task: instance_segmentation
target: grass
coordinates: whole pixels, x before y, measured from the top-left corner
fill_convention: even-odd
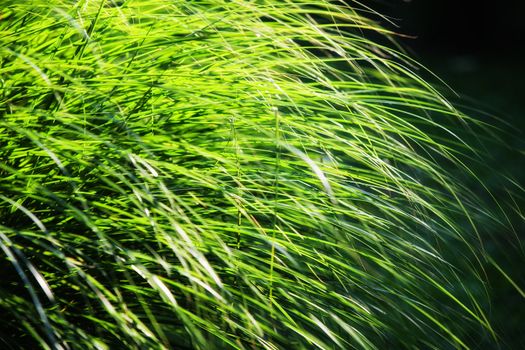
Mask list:
[[[360,4],[321,0],[91,1],[4,1],[0,14],[0,265],[1,344],[3,348],[84,349],[281,349],[473,348],[479,343],[497,345],[498,337],[490,323],[490,287],[484,269],[492,263],[520,292],[522,288],[491,257],[484,244],[490,227],[505,226],[505,208],[483,203],[492,196],[468,164],[483,162],[484,155],[461,138],[467,129],[489,138],[491,128],[460,112],[415,72],[422,69],[393,44],[394,34],[367,19],[369,9]]]

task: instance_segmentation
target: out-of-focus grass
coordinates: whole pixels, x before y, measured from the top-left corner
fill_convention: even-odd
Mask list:
[[[51,1],[5,2],[0,23],[0,221],[1,270],[0,305],[5,320],[0,328],[0,339],[6,348],[189,348],[202,349],[463,348],[499,342],[487,316],[489,312],[486,265],[500,266],[483,244],[489,227],[507,228],[504,201],[496,201],[467,163],[483,164],[484,155],[460,136],[469,128],[482,141],[492,129],[457,110],[430,85],[413,73],[417,65],[399,52],[364,38],[373,31],[389,38],[392,34],[365,18],[362,5],[347,6],[335,1],[76,1]]]
[[[470,107],[478,106],[477,110],[471,109],[469,113],[494,124],[498,124],[504,131],[503,142],[491,142],[482,146],[487,149],[484,166],[478,167],[476,171],[497,198],[508,198],[510,184],[523,187],[525,183],[525,163],[522,158],[525,153],[525,103],[524,94],[520,86],[521,79],[525,78],[525,70],[520,60],[509,53],[494,56],[486,53],[474,55],[451,55],[439,57],[426,53],[420,59],[425,62],[460,95],[455,97]],[[490,317],[495,329],[499,333],[502,348],[517,349],[525,347],[525,335],[522,331],[522,326],[525,321],[525,305],[521,288],[517,288],[502,275],[498,268],[490,265],[486,271],[489,276],[491,295],[491,308]],[[521,246],[508,243],[515,241],[514,234],[518,235],[518,240],[524,241],[525,233],[525,222],[523,218],[523,208],[525,208],[525,198],[521,196],[511,195],[516,208],[520,208],[516,212],[508,211],[515,233],[498,229],[485,239],[485,245],[507,274],[511,276],[519,286],[525,286],[525,277],[522,271],[524,255]],[[505,177],[511,178],[510,182],[501,179]],[[473,136],[471,142],[478,142]],[[453,98],[453,94],[449,91],[449,95]]]

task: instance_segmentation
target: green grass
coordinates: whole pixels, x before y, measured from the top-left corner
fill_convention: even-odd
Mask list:
[[[483,162],[484,155],[462,140],[461,133],[478,133],[480,139],[490,137],[489,127],[459,112],[415,72],[422,69],[391,43],[393,34],[367,19],[364,5],[322,0],[84,1],[4,1],[0,10],[0,273],[1,348],[86,349],[386,349],[452,349],[499,343],[490,321],[490,289],[484,268],[492,263],[519,290],[523,289],[491,258],[483,243],[490,227],[505,225],[505,208],[483,203],[492,196],[467,164]]]

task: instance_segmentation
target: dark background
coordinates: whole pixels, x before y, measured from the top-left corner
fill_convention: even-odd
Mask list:
[[[509,1],[501,0],[497,1],[473,0],[390,0],[386,1],[377,1],[378,5],[372,7],[379,9],[385,14],[390,16],[400,27],[402,32],[419,37],[410,45],[428,52],[442,53],[444,51],[455,54],[467,54],[492,55],[496,49],[502,54],[517,55],[520,41],[522,43],[525,30],[525,22],[524,18],[525,2],[518,0]]]
[[[472,116],[503,128],[503,142],[488,146],[485,166],[475,170],[499,200],[508,200],[506,189],[501,185],[503,176],[508,176],[514,179],[519,186],[525,187],[525,56],[525,0],[506,1],[462,0],[370,0],[363,3],[387,16],[396,26],[383,19],[377,19],[383,26],[412,38],[397,38],[409,54],[445,81],[457,94],[443,86],[443,93],[458,105],[472,106],[467,113]],[[525,299],[495,269],[488,266],[486,272],[491,282],[488,287],[492,294],[489,317],[501,339],[501,349],[525,349]],[[525,288],[525,256],[523,248],[519,246],[518,239],[525,243],[525,226],[523,217],[511,215],[515,233],[493,230],[487,240],[490,252],[521,288]],[[525,212],[525,200],[522,193],[514,204],[521,212]],[[494,347],[481,341],[475,349],[490,349]],[[435,78],[421,70],[422,75],[430,81]]]
[[[486,107],[486,111],[494,113],[510,122],[522,131],[525,129],[525,90],[521,84],[525,78],[525,1],[521,0],[398,0],[371,0],[370,6],[386,15],[396,24],[397,29],[383,19],[382,24],[398,32],[414,38],[399,38],[411,54],[447,82],[461,97],[472,99],[477,105],[481,104]]]

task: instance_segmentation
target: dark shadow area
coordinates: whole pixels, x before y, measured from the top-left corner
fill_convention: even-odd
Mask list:
[[[525,21],[523,17],[525,10],[525,1],[482,1],[466,0],[462,1],[446,0],[390,0],[377,2],[374,7],[390,18],[397,26],[396,31],[414,38],[401,40],[409,52],[444,80],[460,95],[484,104],[501,118],[512,118],[511,123],[524,131],[525,91],[518,86],[525,77],[525,66],[522,52],[525,44]],[[394,26],[383,19],[383,24],[391,28]]]
[[[525,40],[525,1],[447,0],[389,0],[370,3],[373,8],[386,15],[396,26],[384,19],[379,20],[383,25],[411,38],[398,38],[408,52],[450,86],[454,92],[446,88],[442,89],[447,97],[463,106],[471,116],[502,127],[505,146],[490,145],[486,148],[487,156],[484,166],[476,170],[498,200],[508,200],[508,189],[500,185],[505,175],[513,179],[518,187],[525,187],[525,165],[522,158],[525,153],[525,89],[520,85],[525,79],[525,60],[522,52]],[[502,349],[525,349],[525,334],[522,330],[525,322],[525,299],[495,268],[488,265],[486,273],[491,283],[488,288],[492,295],[489,316],[501,340]],[[495,230],[488,237],[487,248],[521,288],[525,286],[523,247],[519,247],[517,235],[523,241],[525,234],[523,216],[517,215],[509,209],[507,213],[515,232],[502,232]],[[517,198],[514,205],[518,212],[525,207],[524,198]],[[485,350],[487,346],[480,340],[480,344],[471,344]],[[433,78],[424,72],[419,72],[427,78]],[[474,134],[471,141],[477,142]]]

